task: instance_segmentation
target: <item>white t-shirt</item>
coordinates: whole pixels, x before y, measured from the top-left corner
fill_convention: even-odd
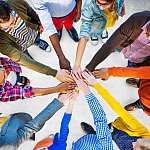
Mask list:
[[[62,17],[66,16],[75,8],[76,4],[76,0],[32,0],[34,7],[35,10],[39,16],[41,22],[44,28],[44,30],[48,35],[49,36],[54,34],[58,32],[57,31],[53,23],[52,18],[53,17]]]

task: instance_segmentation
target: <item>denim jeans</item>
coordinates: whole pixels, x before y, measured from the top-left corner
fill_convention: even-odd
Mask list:
[[[136,137],[128,135],[126,132],[119,130],[114,127],[114,129],[112,133],[112,138],[120,150],[132,150],[133,149],[132,142],[136,142],[138,138],[139,138],[141,137]]]
[[[30,115],[26,113],[21,113],[12,115],[8,121],[2,126],[0,134],[0,150],[17,150],[20,144],[21,144],[25,141],[30,139],[34,133],[35,133],[41,130],[43,127],[46,121],[48,121],[63,105],[61,102],[56,99],[54,99],[46,108],[33,119],[32,119]]]

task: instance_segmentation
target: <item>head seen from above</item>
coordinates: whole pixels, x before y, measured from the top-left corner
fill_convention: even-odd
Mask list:
[[[150,150],[150,138],[145,138],[141,139],[136,140],[138,141],[132,143],[133,147],[133,150]]]
[[[103,10],[107,8],[110,8],[114,2],[116,0],[96,0],[96,3],[101,10]]]
[[[8,3],[4,1],[0,1],[0,28],[6,28],[13,27],[14,23],[14,17],[11,12],[12,11]]]

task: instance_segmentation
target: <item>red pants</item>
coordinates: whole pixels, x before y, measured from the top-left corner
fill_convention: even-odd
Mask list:
[[[63,27],[63,23],[64,25],[66,29],[66,30],[70,30],[72,28],[73,24],[73,18],[75,15],[77,10],[76,9],[75,7],[74,10],[67,16],[63,18],[64,17],[60,18],[52,18],[54,24],[57,30],[59,30]]]

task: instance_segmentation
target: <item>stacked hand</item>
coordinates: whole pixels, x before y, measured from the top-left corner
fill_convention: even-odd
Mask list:
[[[97,69],[92,72],[92,73],[94,76],[94,77],[98,79],[98,78],[105,79],[106,80],[110,77],[108,72],[108,68],[99,68],[101,69]]]

